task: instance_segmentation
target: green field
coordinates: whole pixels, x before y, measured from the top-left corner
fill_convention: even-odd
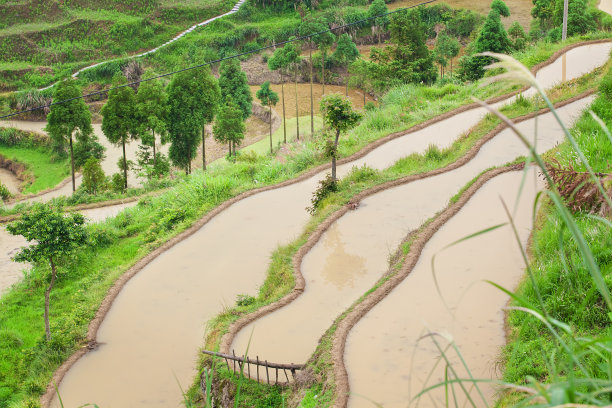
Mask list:
[[[34,183],[24,186],[23,193],[36,193],[56,186],[63,180],[70,175],[69,159],[53,160],[47,151],[42,148],[8,147],[0,145],[0,154],[9,159],[25,164],[34,177]]]

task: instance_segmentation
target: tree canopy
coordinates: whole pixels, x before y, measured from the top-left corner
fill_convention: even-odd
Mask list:
[[[222,98],[221,102],[225,105],[230,99],[241,109],[243,121],[251,115],[252,109],[252,97],[246,75],[242,70],[238,59],[232,58],[222,62],[219,71],[219,84]]]
[[[240,108],[233,102],[229,101],[220,109],[213,127],[213,133],[216,140],[220,142],[230,143],[234,146],[240,145],[243,139],[246,128],[244,121],[242,120]],[[234,148],[234,156],[235,154],[235,147]]]

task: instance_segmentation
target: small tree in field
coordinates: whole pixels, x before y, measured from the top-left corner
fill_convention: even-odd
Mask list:
[[[234,161],[236,156],[236,146],[241,144],[246,128],[244,121],[243,122],[240,109],[236,104],[229,100],[221,109],[218,114],[213,129],[213,133],[216,140],[226,142],[229,144],[229,155],[234,154]]]
[[[332,182],[336,183],[336,166],[337,150],[340,134],[349,130],[356,126],[361,119],[361,115],[357,112],[353,111],[351,102],[348,98],[344,98],[336,94],[323,97],[320,103],[320,108],[323,115],[324,123],[331,129],[335,131],[335,136],[334,140],[329,147],[329,154],[332,159]]]
[[[257,91],[256,96],[261,102],[264,105],[269,107],[270,119],[270,150],[271,154],[273,153],[272,134],[272,113],[271,109],[272,105],[276,105],[279,99],[278,94],[273,91],[270,87],[270,83],[271,82],[267,81],[262,84],[260,89]]]
[[[39,264],[48,261],[51,271],[49,284],[45,291],[45,306],[44,315],[46,340],[50,340],[51,336],[49,322],[50,294],[57,278],[57,266],[67,261],[74,252],[86,243],[87,235],[84,225],[84,218],[81,214],[75,213],[65,215],[60,211],[49,206],[41,204],[36,204],[31,211],[23,214],[20,220],[7,226],[7,230],[14,235],[21,235],[34,244],[22,249],[13,259],[18,262],[31,262]]]
[[[76,190],[75,179],[75,164],[73,142],[73,136],[77,130],[85,140],[93,131],[91,125],[91,115],[83,99],[74,99],[83,95],[75,80],[69,79],[57,84],[54,95],[54,101],[73,99],[65,103],[51,106],[49,114],[47,118],[48,123],[45,129],[49,134],[52,140],[59,146],[63,146],[65,141],[69,141],[71,161],[71,171],[73,192]]]
[[[98,159],[92,157],[87,160],[83,167],[83,180],[82,184],[84,189],[90,194],[96,195],[104,186],[106,178],[102,168]]]
[[[153,150],[153,166],[155,169],[157,162],[156,141],[156,134],[160,137],[160,141],[162,145],[167,142],[167,126],[169,110],[168,101],[168,97],[162,82],[158,80],[150,80],[142,83],[136,96],[136,112],[140,129],[141,139],[142,144],[146,146],[151,146]]]

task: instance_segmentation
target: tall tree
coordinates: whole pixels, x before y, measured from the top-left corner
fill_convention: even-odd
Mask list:
[[[434,54],[436,59],[438,63],[445,67],[448,60],[450,60],[451,66],[451,75],[452,73],[452,59],[458,55],[460,48],[460,44],[455,38],[451,37],[444,32],[441,32],[438,36],[434,50]]]
[[[242,119],[245,120],[251,115],[252,109],[252,96],[245,72],[241,68],[239,60],[236,57],[222,62],[219,71],[219,85],[222,97],[221,104],[225,104],[230,99],[241,109],[242,115]]]
[[[271,107],[277,104],[279,99],[278,94],[273,91],[270,87],[270,83],[271,82],[267,81],[262,84],[260,89],[257,91],[256,96],[261,102],[265,106],[269,106],[270,121],[269,119],[270,127],[270,135],[269,133],[270,141],[270,150],[271,154],[273,153],[272,130],[272,111]]]
[[[337,45],[332,57],[339,65],[345,67],[347,70],[347,77],[345,81],[346,87],[346,96],[348,96],[348,91],[349,77],[348,66],[356,60],[360,55],[359,51],[349,35],[345,33],[338,38]]]
[[[220,109],[213,127],[213,133],[216,140],[226,142],[230,145],[229,153],[231,156],[233,149],[234,161],[236,156],[236,146],[241,144],[246,129],[244,121],[242,119],[240,109],[236,104],[230,101]]]
[[[320,108],[323,115],[323,119],[330,129],[335,131],[334,141],[330,145],[329,153],[332,158],[332,182],[336,183],[336,166],[337,150],[340,134],[349,130],[356,126],[361,119],[361,115],[357,112],[353,111],[351,102],[348,98],[344,98],[336,94],[324,96],[320,103]]]
[[[211,73],[209,67],[181,72],[176,75],[168,86],[169,112],[169,135],[171,143],[169,152],[171,160],[178,166],[185,169],[186,174],[191,173],[191,161],[195,158],[200,140],[199,136],[201,133],[203,170],[206,170],[205,142],[206,134],[205,126],[213,120],[222,97],[219,85]],[[241,106],[237,103],[243,115],[245,106]]]
[[[273,55],[268,61],[268,68],[273,71],[278,70],[281,76],[281,98],[283,118],[283,127],[284,143],[286,143],[286,115],[285,104],[284,85],[284,81],[283,70],[288,68],[289,64],[286,55],[285,47],[276,49]]]
[[[311,125],[311,134],[314,135],[314,110],[313,87],[314,74],[313,71],[312,48],[314,43],[312,34],[325,30],[328,27],[319,19],[315,19],[310,15],[300,24],[299,31],[299,36],[308,36],[309,61],[310,71],[310,103]]]
[[[322,83],[322,94],[325,95],[325,58],[327,53],[334,43],[336,38],[334,34],[328,31],[326,31],[314,37],[314,40],[321,53],[322,63],[322,75],[321,79]],[[324,26],[328,29],[327,25]]]
[[[141,83],[136,97],[136,112],[142,145],[151,146],[153,150],[153,167],[155,168],[157,163],[156,140],[156,135],[160,136],[160,140],[161,144],[165,144],[167,140],[167,126],[169,109],[168,102],[168,97],[163,84],[158,80],[151,80]]]
[[[384,0],[374,0],[370,6],[368,10],[368,18],[372,19],[372,31],[376,34],[378,38],[378,42],[381,43],[381,38],[382,32],[386,29],[390,22],[389,17],[386,13],[388,13],[388,9],[386,5]]]
[[[70,257],[77,249],[85,244],[87,240],[87,235],[84,225],[84,216],[78,213],[72,213],[65,215],[59,210],[43,204],[36,204],[31,210],[23,214],[20,220],[7,226],[7,230],[14,235],[23,235],[31,245],[20,250],[13,259],[18,262],[32,262],[36,264],[48,263],[51,271],[51,275],[45,293],[44,321],[45,325],[45,331],[47,342],[51,339],[49,319],[50,301],[50,295],[57,278],[57,267],[70,261]]]
[[[129,141],[139,139],[138,126],[136,114],[135,95],[133,89],[128,86],[118,87],[108,92],[108,101],[103,107],[101,111],[103,117],[102,122],[102,131],[110,142],[117,146],[122,146],[123,158],[123,164],[124,190],[128,188],[128,177],[127,175],[128,165],[125,146]]]
[[[66,103],[51,106],[47,119],[48,123],[45,129],[57,146],[64,146],[65,141],[69,142],[71,161],[71,168],[72,186],[74,192],[76,190],[75,177],[75,164],[73,142],[73,137],[75,132],[79,132],[82,138],[86,138],[92,134],[93,130],[91,126],[91,115],[83,99],[74,99],[83,96],[81,90],[75,80],[67,79],[57,84],[54,95],[54,101],[68,100],[73,99]]]

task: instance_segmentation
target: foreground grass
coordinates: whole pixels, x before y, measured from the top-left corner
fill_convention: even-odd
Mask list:
[[[56,186],[63,180],[70,175],[70,167],[68,159],[52,159],[48,151],[43,148],[14,146],[6,146],[0,145],[0,154],[11,160],[20,162],[26,165],[33,177],[34,181],[30,184],[25,186],[22,193],[36,193]]]
[[[540,313],[547,313],[552,318],[569,325],[571,332],[563,332],[563,340],[572,345],[575,338],[582,338],[585,345],[580,345],[570,353],[555,340],[550,330],[534,317],[526,313],[515,311],[509,312],[510,340],[504,351],[504,381],[524,385],[537,381],[547,383],[579,381],[586,378],[612,382],[609,353],[587,353],[589,339],[603,337],[605,342],[609,342],[610,330],[610,313],[577,247],[575,239],[566,227],[560,215],[551,203],[546,203],[539,213],[537,229],[533,237],[531,268],[535,280],[525,280],[516,293],[538,308]],[[589,114],[585,113],[572,129],[572,134],[595,172],[609,173],[612,156],[612,143],[601,128]],[[583,213],[573,215],[579,228],[586,238],[608,288],[612,287],[612,242],[611,225]],[[612,95],[603,91],[592,105],[593,111],[602,118],[610,129],[612,122]],[[584,164],[580,163],[574,150],[569,143],[565,141],[552,156],[565,165],[572,165],[577,171],[585,171]],[[578,394],[592,392],[592,388],[575,384],[566,391],[560,384],[559,391]],[[504,406],[510,401],[516,399],[516,395],[506,395],[498,405]],[[610,394],[600,392],[599,401],[611,403]],[[580,371],[572,361],[573,357],[578,358],[585,369]],[[612,72],[609,72],[605,81],[612,85]],[[592,348],[596,347],[595,342],[590,342]]]
[[[422,173],[447,166],[466,154],[471,147],[502,122],[491,115],[487,115],[471,132],[458,140],[450,147],[441,151],[432,146],[423,154],[414,154],[398,161],[394,166],[382,171],[377,171],[366,167],[354,168],[350,174],[340,181],[338,191],[331,194],[321,202],[320,206],[305,228],[300,237],[288,245],[280,247],[272,256],[267,278],[260,289],[258,296],[252,299],[250,304],[236,307],[225,311],[210,322],[205,348],[209,350],[218,350],[220,339],[227,331],[230,325],[244,315],[251,313],[266,305],[278,300],[291,291],[294,285],[293,257],[306,242],[315,229],[332,214],[340,209],[359,193],[380,184],[406,176]],[[392,275],[388,275],[362,296],[352,307],[339,317],[320,342],[310,367],[317,378],[317,384],[303,393],[298,395],[288,392],[286,396],[294,402],[304,398],[303,406],[327,406],[331,401],[334,385],[331,374],[331,343],[336,325],[351,309]],[[553,89],[550,93],[554,102],[560,102],[584,91],[598,82],[606,71],[608,67],[603,67],[586,76]],[[502,112],[510,118],[521,116],[532,112],[535,108],[535,102],[525,99],[519,99],[515,103],[503,107]],[[202,400],[198,378],[188,393],[192,402],[196,403]],[[240,402],[256,400],[247,387],[241,389]],[[201,370],[211,365],[211,357],[202,357],[200,363]],[[399,248],[404,255],[408,252],[412,241],[408,240]],[[392,267],[393,272],[400,269],[404,256],[400,256]],[[224,379],[231,378],[222,366],[218,369]],[[474,180],[458,193],[450,202],[456,201],[461,194]],[[279,392],[273,387],[269,387],[270,394]],[[255,402],[255,407],[266,407]]]

